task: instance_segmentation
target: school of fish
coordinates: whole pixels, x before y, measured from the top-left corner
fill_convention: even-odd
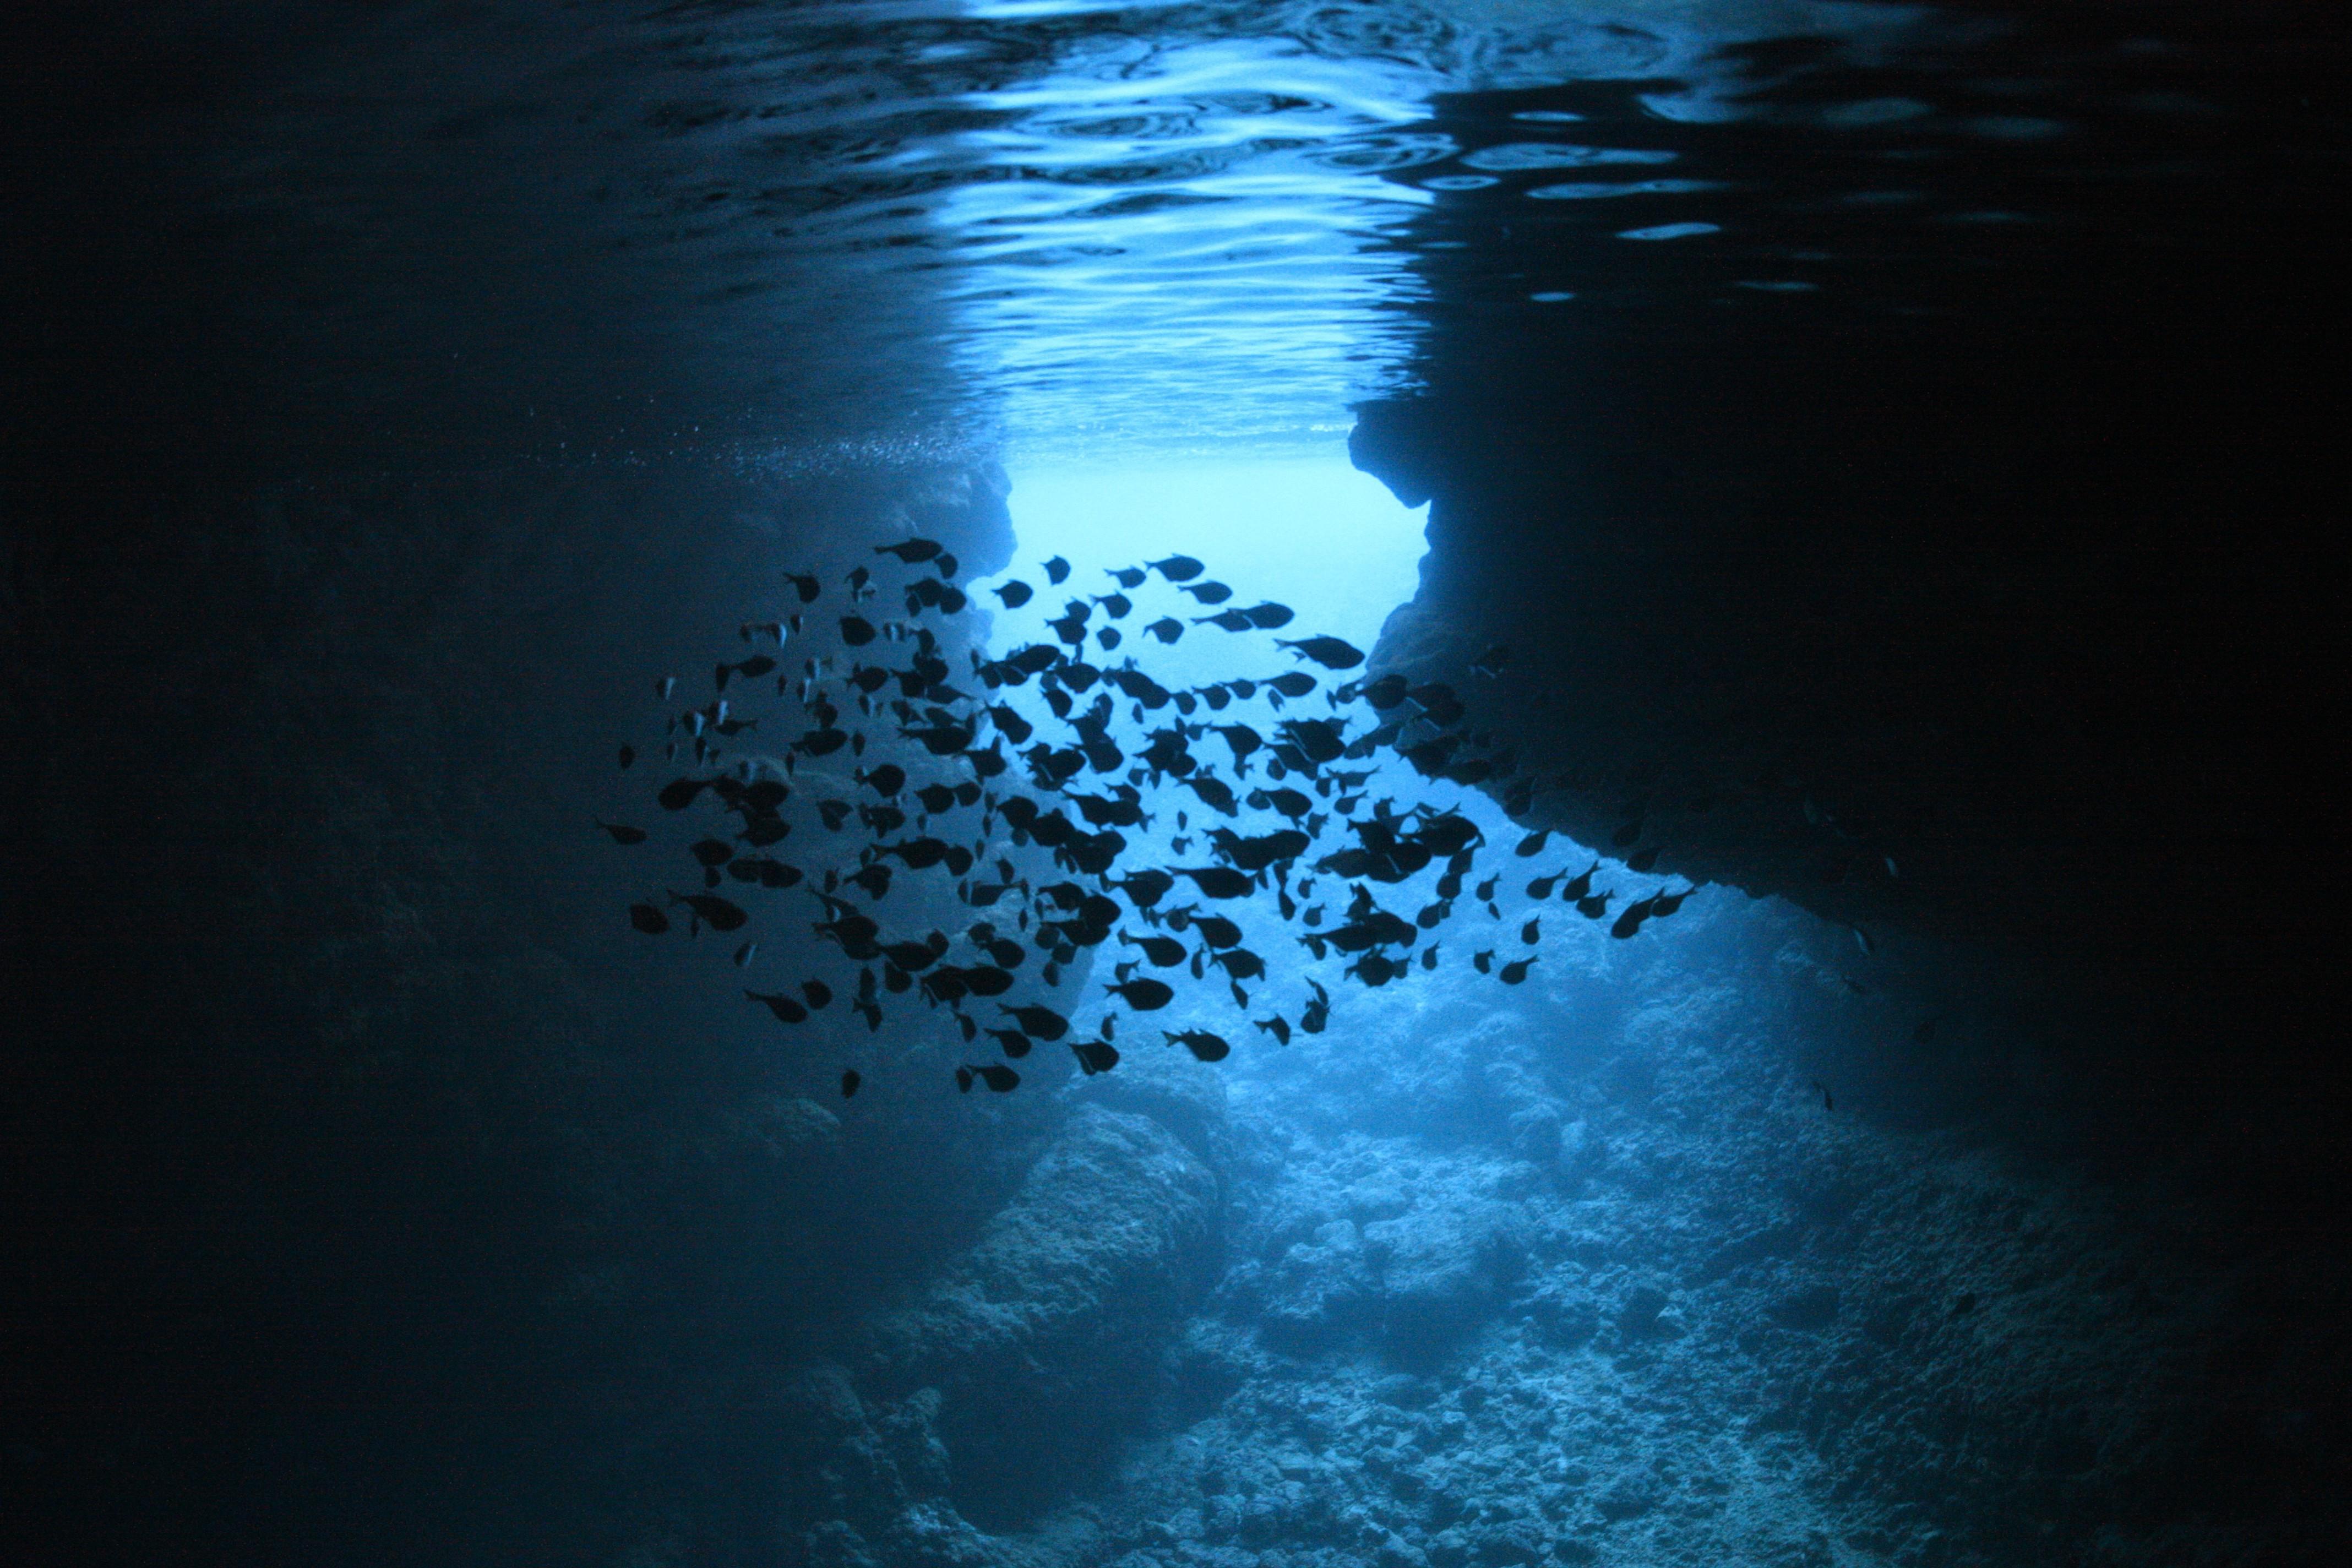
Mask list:
[[[1135,629],[1162,646],[1206,626],[1235,638],[1271,636],[1295,617],[1279,603],[1230,608],[1234,591],[1185,554],[1111,570],[1112,591],[1070,597],[1046,641],[991,659],[971,650],[964,690],[929,624],[971,610],[954,556],[935,541],[914,537],[884,545],[903,617],[865,608],[885,592],[875,565],[846,574],[836,629],[841,650],[785,665],[783,647],[804,634],[827,585],[813,574],[786,574],[789,613],[737,628],[751,655],[715,665],[711,700],[669,714],[662,752],[696,767],[656,791],[658,807],[706,824],[688,847],[694,886],[629,905],[636,931],[735,934],[751,925],[752,889],[814,901],[811,930],[856,970],[845,1004],[878,1034],[891,997],[944,1011],[968,1046],[986,1035],[1007,1061],[1060,1042],[1089,1077],[1118,1066],[1118,1012],[1107,1010],[1094,1039],[1072,1041],[1065,972],[1083,951],[1115,946],[1108,995],[1133,1014],[1156,1014],[1178,999],[1174,980],[1221,984],[1246,1017],[1268,965],[1217,903],[1274,910],[1318,964],[1338,955],[1342,976],[1376,988],[1439,965],[1438,935],[1465,896],[1500,922],[1503,871],[1469,884],[1486,838],[1459,810],[1365,799],[1374,770],[1343,766],[1392,750],[1425,779],[1500,787],[1509,815],[1529,810],[1537,786],[1487,735],[1465,730],[1469,710],[1448,685],[1360,675],[1365,653],[1333,636],[1270,638],[1295,668],[1178,689],[1162,687],[1127,656],[1110,666],[1142,593],[1182,595],[1210,615],[1161,616]],[[894,884],[935,875],[978,917],[961,933],[898,934],[885,923]],[[1594,887],[1601,859],[1531,878],[1525,896],[1601,921],[1617,892]],[[802,1025],[837,999],[835,985],[812,976],[787,989],[742,992],[782,1025]],[[797,795],[840,851],[814,871],[779,856]],[[1296,1012],[1247,1020],[1279,1043],[1328,1027],[1330,994],[1311,976]],[[1661,887],[1620,907],[1608,931],[1621,940],[1676,911],[1696,889]],[[1516,986],[1538,960],[1540,910],[1519,925],[1520,956],[1475,952],[1475,970]],[[1173,811],[1178,865],[1137,865],[1127,833]],[[1019,1070],[995,1060],[956,1066],[958,1089],[1016,1089]],[[1398,889],[1436,866],[1433,894],[1410,919],[1384,908],[1375,889]],[[1225,1037],[1199,1028],[1159,1032],[1206,1063],[1231,1054]],[[1049,736],[1003,697],[1032,682],[1063,733]],[[750,752],[761,723],[804,725],[777,753]],[[595,826],[622,847],[646,844],[647,828],[598,818]],[[1038,590],[1015,579],[990,590],[1008,610],[1029,603]],[[739,707],[771,675],[783,714]],[[1534,860],[1549,838],[1538,829],[1510,847],[1513,858]],[[1066,584],[1073,569],[1058,556],[1043,564],[1049,589]],[[1658,855],[1654,845],[1628,855],[1627,869],[1647,872]],[[1497,647],[1472,664],[1492,676],[1509,658]],[[845,1067],[838,1089],[854,1098],[865,1076]],[[663,677],[655,689],[674,706],[679,678]],[[734,948],[737,967],[753,963],[756,941]],[[863,766],[868,749],[906,759]],[[1618,834],[1620,848],[1640,838],[1637,821]],[[1021,973],[1033,952],[1042,956],[1032,984]]]

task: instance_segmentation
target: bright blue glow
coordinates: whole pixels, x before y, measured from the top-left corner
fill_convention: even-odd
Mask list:
[[[1180,552],[1202,560],[1209,576],[1229,583],[1240,605],[1270,599],[1294,607],[1298,618],[1283,635],[1329,633],[1370,652],[1388,615],[1415,593],[1426,513],[1401,506],[1380,481],[1356,470],[1337,452],[1326,458],[1058,468],[1015,476],[1009,503],[1019,547],[1007,572],[977,584],[982,594],[1010,577],[1030,582],[1039,597],[1018,612],[996,612],[995,649],[1051,637],[1044,626],[1073,595],[1101,595],[1113,589],[1105,571]],[[1177,647],[1126,647],[1156,679],[1205,681],[1249,672],[1234,667],[1237,640],[1213,627],[1197,627]],[[1072,578],[1058,590],[1047,586],[1040,563],[1056,554],[1072,563]],[[1190,601],[1161,592],[1151,603]]]

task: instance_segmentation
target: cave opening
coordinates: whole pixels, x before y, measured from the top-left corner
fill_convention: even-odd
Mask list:
[[[2346,395],[2347,37],[2325,7],[1476,0],[1162,6],[1070,2],[173,7],[121,0],[0,25],[0,545],[1,1175],[32,1237],[0,1260],[0,1545],[26,1562],[575,1563],[586,1568],[1444,1568],[1746,1562],[1793,1568],[2334,1563],[2347,1531],[2351,1178],[2335,885]]]

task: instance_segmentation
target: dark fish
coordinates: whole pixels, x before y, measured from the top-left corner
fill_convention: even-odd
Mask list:
[[[1477,886],[1475,890],[1475,895],[1479,900],[1492,902],[1499,879],[1498,875],[1490,877]]]
[[[1633,845],[1641,836],[1643,825],[1639,820],[1624,823],[1612,833],[1611,841],[1612,847],[1622,848]]]
[[[812,574],[784,574],[784,580],[794,587],[801,604],[813,603],[822,592],[819,579]]]
[[[631,767],[637,754],[633,747],[625,744],[618,747],[617,757],[619,768],[625,771]]]
[[[1209,624],[1229,632],[1237,633],[1253,629],[1253,624],[1244,612],[1228,609],[1211,616],[1193,617],[1193,625]]]
[[[840,1093],[845,1100],[854,1098],[862,1083],[861,1076],[854,1069],[845,1069],[839,1079]]]
[[[687,904],[701,921],[723,934],[740,929],[748,922],[748,912],[730,900],[715,894],[678,895],[671,893],[672,901]]]
[[[1304,697],[1317,689],[1315,679],[1301,672],[1293,671],[1276,676],[1264,683],[1283,696],[1294,699]]]
[[[1203,895],[1216,899],[1232,899],[1244,897],[1255,885],[1250,877],[1230,867],[1170,868],[1171,872],[1192,879]]]
[[[1299,1027],[1304,1033],[1319,1034],[1328,1026],[1329,1005],[1328,994],[1318,982],[1309,978],[1307,983],[1314,994],[1314,999],[1301,1010]]]
[[[1408,682],[1402,675],[1392,672],[1368,682],[1360,689],[1360,697],[1377,710],[1385,711],[1401,705],[1406,699]]]
[[[1171,988],[1159,981],[1146,978],[1132,980],[1105,987],[1106,993],[1118,996],[1128,1005],[1137,1011],[1152,1011],[1163,1007],[1172,1001],[1174,994]]]
[[[708,868],[721,866],[733,858],[734,851],[730,846],[716,838],[706,838],[690,846],[689,852],[698,862]]]
[[[629,911],[632,924],[637,931],[651,935],[665,934],[670,928],[670,921],[661,910],[646,901],[631,904]]]
[[[595,825],[608,833],[615,843],[627,846],[645,842],[648,836],[646,830],[628,825],[610,823],[598,820]]]
[[[1683,902],[1697,889],[1694,887],[1672,893],[1661,892],[1652,897],[1652,919],[1666,918],[1677,912]]]
[[[1526,979],[1528,969],[1538,960],[1534,955],[1504,964],[1499,971],[1498,977],[1504,984],[1517,985]]]
[[[834,994],[830,987],[821,981],[812,979],[803,981],[800,986],[810,1008],[822,1009],[829,1005]]]
[[[1433,944],[1423,952],[1421,963],[1424,971],[1433,971],[1437,964],[1439,948]]]
[[[1523,944],[1533,945],[1539,942],[1539,917],[1532,917],[1524,923],[1519,933]]]
[[[1562,889],[1562,900],[1572,903],[1581,900],[1590,894],[1591,879],[1601,865],[1597,857],[1591,866],[1567,883]]]
[[[732,958],[735,966],[740,968],[747,966],[756,952],[758,945],[757,942],[745,942],[736,949]]]
[[[1654,867],[1661,852],[1660,847],[1653,846],[1642,849],[1628,858],[1625,863],[1629,870],[1638,873],[1647,873]]]
[[[1172,645],[1181,637],[1185,628],[1182,624],[1172,617],[1164,616],[1142,627],[1143,632],[1159,639],[1164,644]]]
[[[871,623],[860,616],[850,616],[840,618],[841,639],[849,647],[861,647],[871,643],[877,636],[877,630]]]
[[[1238,815],[1238,803],[1230,786],[1202,772],[1197,772],[1179,781],[1206,805],[1228,816]]]
[[[654,683],[659,700],[667,700],[672,696],[678,679],[674,676],[660,678]]]
[[[895,556],[906,564],[915,564],[939,555],[943,548],[937,542],[918,536],[898,543],[874,546],[874,553],[887,553]]]
[[[1111,881],[1107,884],[1119,889],[1139,909],[1150,909],[1173,887],[1174,878],[1170,872],[1150,868],[1130,874],[1122,880]]]
[[[1365,660],[1362,652],[1342,639],[1326,635],[1304,639],[1276,639],[1276,645],[1291,650],[1295,656],[1311,660],[1328,668],[1341,670],[1356,668]]]
[[[960,1091],[968,1092],[975,1079],[993,1092],[1002,1093],[1009,1092],[1017,1088],[1021,1080],[1015,1070],[997,1063],[974,1066],[961,1066],[955,1070]]]
[[[1240,612],[1255,628],[1267,630],[1277,629],[1288,624],[1294,617],[1294,613],[1288,606],[1270,602],[1264,602]]]
[[[1162,1030],[1165,1039],[1171,1043],[1181,1043],[1202,1062],[1212,1063],[1223,1059],[1230,1055],[1231,1045],[1221,1037],[1210,1032],[1194,1030],[1171,1032]]]
[[[905,786],[907,776],[902,769],[894,764],[886,763],[871,771],[861,771],[855,774],[856,781],[873,789],[877,795],[886,799],[897,796]]]
[[[1505,645],[1494,645],[1482,653],[1470,666],[1471,673],[1491,679],[1497,677],[1507,664],[1510,655],[1509,649]]]
[[[1162,560],[1146,563],[1147,566],[1160,573],[1167,581],[1173,583],[1182,583],[1199,575],[1204,569],[1203,564],[1195,559],[1182,554],[1174,554]]]
[[[1631,902],[1622,910],[1611,928],[1610,935],[1621,940],[1629,939],[1635,935],[1651,914],[1652,901],[1645,899]]]
[[[1287,1045],[1291,1037],[1291,1027],[1286,1019],[1278,1015],[1267,1020],[1252,1020],[1253,1026],[1274,1037],[1279,1044]]]
[[[1194,597],[1202,605],[1213,605],[1224,603],[1232,597],[1233,590],[1227,585],[1214,581],[1206,581],[1185,585],[1181,591]]]
[[[1057,555],[1042,563],[1050,584],[1056,586],[1067,579],[1071,571],[1069,563],[1063,558]]]
[[[800,1002],[782,993],[763,994],[747,990],[743,993],[747,998],[764,1004],[780,1022],[795,1025],[806,1022],[809,1016],[808,1011]]]
[[[1087,1077],[1111,1070],[1118,1065],[1119,1053],[1107,1040],[1073,1044],[1071,1047]]]
[[[1102,607],[1108,617],[1114,619],[1122,619],[1133,610],[1133,604],[1124,594],[1113,594],[1097,597],[1094,602]]]
[[[1874,953],[1874,942],[1864,929],[1856,925],[1850,928],[1857,947],[1866,955]]]
[[[1172,967],[1183,963],[1187,952],[1181,942],[1171,938],[1158,936],[1136,937],[1123,931],[1118,933],[1121,942],[1140,948],[1148,960],[1159,967]]]
[[[999,1044],[1000,1047],[1008,1058],[1015,1059],[1025,1058],[1032,1048],[1033,1043],[1028,1036],[1017,1030],[992,1030],[985,1031]]]
[[[704,789],[710,787],[712,781],[690,778],[680,778],[663,787],[656,796],[657,804],[667,810],[680,811],[689,806]]]
[[[1530,858],[1541,852],[1548,841],[1549,830],[1539,830],[1525,837],[1515,848],[1515,854],[1521,858]]]
[[[1050,1009],[1035,1005],[1010,1006],[1000,1004],[1000,1011],[1012,1016],[1022,1031],[1032,1037],[1046,1041],[1059,1040],[1067,1032],[1068,1022],[1063,1016]]]
[[[992,590],[1006,609],[1016,609],[1030,601],[1034,593],[1030,584],[1017,580],[1013,580]]]
[[[1474,953],[1473,958],[1474,968],[1482,974],[1491,973],[1494,952],[1490,950]]]

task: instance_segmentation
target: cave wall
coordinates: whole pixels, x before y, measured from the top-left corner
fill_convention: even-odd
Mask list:
[[[1859,931],[1857,965],[1887,969],[1887,940],[1925,942],[2005,991],[2083,1073],[2086,1122],[2143,1145],[2256,1138],[2294,1151],[2273,1195],[2335,1178],[2334,910],[2281,890],[2340,863],[2327,761],[2340,717],[2341,574],[2331,564],[2344,493],[2341,237],[2305,232],[2326,143],[2321,59],[2245,38],[2165,59],[2163,81],[2212,96],[2194,123],[2117,110],[2149,69],[2051,22],[2019,27],[2011,64],[2058,58],[2116,97],[2077,83],[2063,135],[2028,147],[1967,144],[1933,119],[1869,132],[1818,127],[1819,104],[1903,89],[1956,116],[2015,82],[1805,68],[1802,49],[1767,62],[1718,124],[1651,111],[1639,83],[1445,99],[1430,123],[1468,148],[1524,137],[1526,113],[1573,116],[1580,139],[1649,150],[1721,191],[1702,205],[1723,232],[1646,246],[1611,234],[1653,211],[1636,203],[1529,203],[1513,184],[1444,193],[1421,221],[1433,307],[1418,394],[1361,407],[1355,461],[1431,516],[1420,593],[1388,625],[1374,664],[1453,682],[1539,786],[1528,821],[1622,855],[1654,847],[1659,870],[1787,899]],[[1470,668],[1491,647],[1509,656],[1491,680]],[[1969,230],[1969,206],[2010,209]]]

